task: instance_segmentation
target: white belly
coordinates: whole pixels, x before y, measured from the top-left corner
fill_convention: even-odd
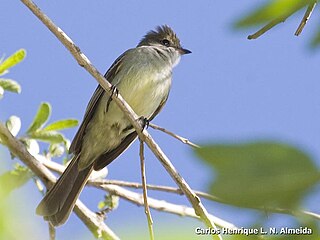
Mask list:
[[[135,79],[130,81],[120,82],[118,88],[120,93],[135,112],[139,116],[143,116],[149,119],[156,110],[161,102],[169,93],[171,82],[171,76],[169,72],[166,73],[158,74],[146,74],[138,79]]]

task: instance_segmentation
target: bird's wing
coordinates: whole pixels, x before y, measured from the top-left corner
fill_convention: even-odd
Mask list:
[[[84,134],[85,136],[86,129],[88,124],[92,118],[95,112],[100,100],[105,92],[103,88],[99,85],[98,85],[88,104],[83,120],[71,144],[69,151],[69,153],[73,153],[76,154],[80,153],[83,139]],[[107,72],[106,72],[105,77],[111,84],[115,84],[117,83],[113,83],[114,78],[116,75],[120,70],[122,66],[124,56],[125,57],[126,52],[125,52],[115,60],[115,61],[111,66]],[[127,50],[130,51],[132,50]]]
[[[124,138],[120,144],[117,147],[110,151],[104,153],[99,156],[95,161],[94,166],[94,170],[97,171],[103,168],[109,164],[116,158],[131,145],[131,143],[135,140],[137,136],[137,132],[135,131],[134,131]]]

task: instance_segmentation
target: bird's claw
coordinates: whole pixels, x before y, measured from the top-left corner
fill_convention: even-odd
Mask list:
[[[146,129],[149,127],[150,121],[146,118],[142,116],[139,118],[139,121],[142,128],[142,132],[145,128]]]
[[[116,87],[115,85],[112,85],[110,92],[111,90],[111,94],[108,100],[106,107],[106,112],[108,111],[110,103],[111,103],[112,99],[112,98],[114,95],[118,96],[119,92],[119,91]]]

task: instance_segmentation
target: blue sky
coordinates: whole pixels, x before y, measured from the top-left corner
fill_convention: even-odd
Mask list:
[[[168,24],[176,31],[184,47],[191,50],[192,54],[183,56],[180,63],[174,71],[173,85],[167,105],[154,122],[198,143],[257,139],[262,138],[275,139],[291,143],[304,149],[320,164],[320,126],[320,103],[318,91],[320,84],[318,76],[320,53],[308,50],[307,44],[315,30],[316,19],[311,19],[300,38],[293,35],[303,13],[296,14],[257,40],[247,40],[246,36],[255,31],[233,31],[232,22],[238,17],[246,13],[260,2],[236,1],[231,4],[227,1],[171,1],[165,0],[160,2],[140,1],[57,1],[37,2],[42,10],[60,27],[69,35],[98,69],[103,74],[116,58],[124,51],[135,46],[146,32],[161,24]],[[0,53],[7,56],[21,48],[27,49],[27,58],[6,76],[18,81],[22,86],[22,92],[19,96],[8,93],[1,102],[0,119],[3,121],[13,114],[23,118],[22,127],[25,131],[34,115],[40,102],[47,101],[51,103],[53,110],[51,121],[72,117],[81,120],[87,103],[97,83],[85,70],[78,66],[74,59],[46,27],[19,1],[5,1],[0,16],[1,29]],[[190,148],[163,134],[150,129],[151,133],[165,151],[181,174],[193,188],[205,191],[211,178],[209,170],[195,157]],[[143,209],[121,200],[119,209],[108,215],[107,224],[121,236],[124,226],[133,224],[147,233],[147,227]],[[140,170],[138,154],[138,145],[134,144],[131,148],[109,167],[109,178],[140,182]],[[207,202],[205,203],[211,213],[239,225],[251,224],[256,213]],[[149,183],[175,185],[153,155],[147,151],[147,178]],[[91,235],[73,215],[67,224],[58,230],[59,239],[67,239],[71,236]],[[32,215],[41,197],[31,182],[19,192],[28,195],[28,209],[25,209],[25,204],[15,199],[18,209],[24,207],[25,214]],[[153,211],[156,227],[172,222],[178,225],[190,224],[190,234],[194,227],[202,224],[198,222]],[[104,194],[88,189],[80,197],[93,209]],[[189,204],[183,197],[150,192],[150,195],[183,204]],[[46,232],[46,226],[38,216],[31,218],[41,226],[41,231]],[[315,207],[313,203],[320,200],[318,196],[314,196],[307,204],[311,209]],[[74,136],[76,129],[64,132],[70,139]],[[272,217],[274,223],[284,218]],[[20,196],[17,192],[12,196]]]

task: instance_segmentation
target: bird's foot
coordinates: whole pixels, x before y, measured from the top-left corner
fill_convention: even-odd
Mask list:
[[[112,85],[110,92],[111,90],[111,94],[108,100],[106,107],[106,112],[108,111],[110,103],[111,103],[112,99],[112,98],[114,95],[118,96],[119,92],[119,91],[116,87],[115,85]]]
[[[150,121],[146,118],[142,116],[138,119],[140,124],[142,128],[142,132],[145,128],[146,129],[149,127]]]

